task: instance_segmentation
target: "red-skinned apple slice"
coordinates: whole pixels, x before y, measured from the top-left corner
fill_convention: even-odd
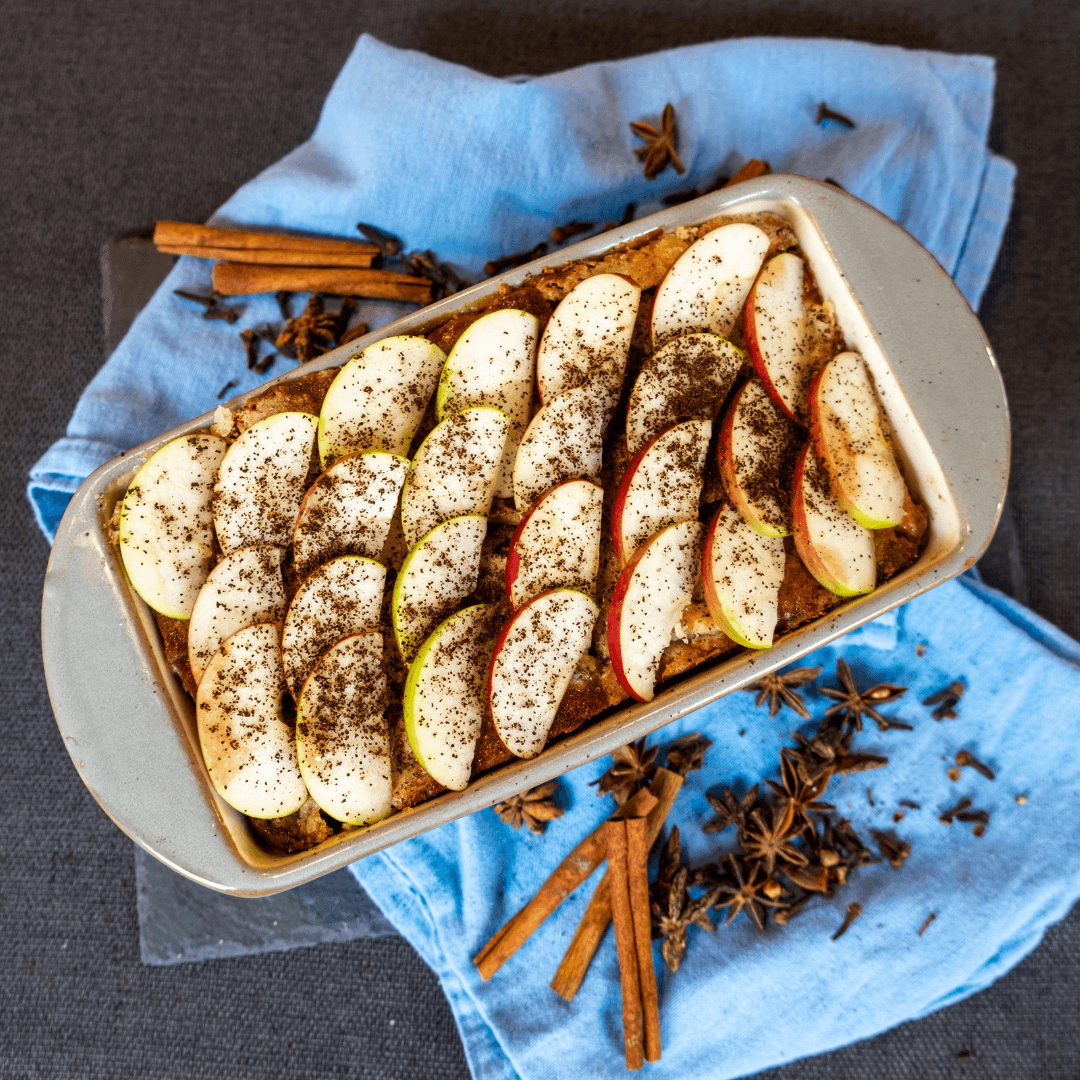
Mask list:
[[[391,761],[389,727],[385,714],[387,702],[387,683],[382,661],[383,639],[380,632],[370,632],[348,637],[329,648],[302,687],[297,708],[296,743],[299,766],[312,798],[325,813],[346,824],[363,825],[379,821],[391,813]]]
[[[280,623],[285,613],[285,594],[281,571],[282,549],[268,545],[255,545],[239,549],[224,557],[209,574],[194,605],[188,627],[188,659],[195,682],[200,682],[207,665],[225,639],[244,627],[261,623]]]
[[[648,539],[622,571],[615,585],[607,620],[607,641],[616,678],[629,695],[639,701],[652,701],[661,658],[682,618],[684,610],[691,602],[700,571],[704,526],[696,520],[668,526]]]
[[[541,752],[575,669],[588,648],[599,611],[594,601],[583,593],[568,589],[557,589],[534,598],[511,616],[495,643],[488,679],[488,700],[495,728],[504,745],[518,758],[532,758]]]
[[[728,497],[746,524],[765,536],[780,537],[790,534],[790,513],[795,462],[802,445],[802,430],[782,412],[757,378],[751,378],[737,391],[725,413],[718,441],[718,461],[721,480]]]
[[[571,290],[558,305],[544,331],[537,354],[537,383],[542,402],[547,402],[559,393],[577,386],[590,386],[596,395],[605,397],[605,421],[611,419],[619,399],[641,294],[638,286],[622,275],[605,273],[586,278]]]
[[[773,536],[765,536],[748,526],[732,506],[725,504],[716,513],[705,536],[702,563],[702,581],[707,605],[714,622],[733,640],[745,647],[759,649],[771,647],[778,617],[778,598],[785,571],[785,552],[783,539]]]
[[[222,798],[241,813],[263,819],[283,817],[297,811],[309,795],[298,765],[294,732],[283,720],[281,702],[286,689],[282,668],[278,627],[274,624],[261,624],[244,628],[226,640],[207,666],[196,695],[196,715],[201,749],[213,783]]]
[[[654,350],[683,334],[707,331],[727,337],[745,301],[769,246],[768,236],[760,229],[747,223],[734,223],[713,230],[694,242],[673,265],[657,289],[652,315],[652,334]]]
[[[468,786],[477,741],[487,708],[486,680],[497,629],[495,605],[474,605],[452,615],[435,629],[424,643],[409,670],[403,697],[403,715],[406,734],[419,763],[438,783],[451,790],[463,790]]]
[[[789,252],[774,257],[763,269],[747,299],[744,310],[744,331],[752,363],[764,386],[788,417],[803,424],[808,419],[807,402],[808,388],[814,374],[807,346],[806,313],[803,295],[804,263],[799,257]]]
[[[872,529],[888,528],[902,521],[906,487],[882,428],[881,412],[869,374],[860,356],[852,351],[836,355],[821,369],[811,385],[809,394],[812,441],[819,460],[829,477],[837,502],[863,526]]]
[[[603,489],[587,480],[570,480],[556,485],[534,502],[515,531],[507,557],[505,575],[508,599],[512,610],[516,610],[535,596],[558,587],[566,587],[593,594],[598,570],[603,508]]]
[[[313,471],[317,420],[312,414],[301,412],[281,412],[259,421],[241,433],[222,458],[214,491],[214,522],[217,538],[224,553],[256,543],[265,543],[284,548],[291,542],[299,508]]]
[[[809,443],[797,460],[792,511],[793,535],[797,551],[805,566],[824,588],[838,595],[847,597],[872,592],[876,583],[876,557],[873,533],[855,521],[837,502],[829,490],[828,478],[820,466]]]
[[[378,559],[383,551],[399,501],[399,497],[409,466],[408,460],[398,455],[380,451],[364,451],[340,459],[316,479],[303,498],[297,515],[293,538],[294,565],[297,576],[305,577],[317,566],[343,554],[349,554]]]
[[[172,440],[150,457],[135,475],[122,501],[118,529],[119,548],[126,572],[134,588],[148,605],[170,618],[187,619],[213,563],[214,543],[212,512],[213,483],[228,444],[214,435],[196,434]]]
[[[629,463],[612,504],[611,523],[613,545],[620,564],[625,565],[644,541],[661,529],[681,521],[697,520],[703,483],[705,462],[712,430],[711,420],[695,420],[678,424],[649,441]]]
[[[377,628],[380,620],[386,573],[385,567],[374,560],[357,556],[342,556],[326,563],[314,571],[301,583],[288,608],[282,631],[282,652],[286,680],[294,698],[298,696],[304,681],[314,667],[320,654],[336,641]]]
[[[513,471],[514,500],[518,511],[523,512],[539,495],[564,480],[583,478],[598,481],[602,465],[602,435],[603,417],[602,404],[587,387],[579,387],[564,392],[553,398],[535,414],[518,448]]]
[[[681,336],[670,341],[645,361],[629,397],[626,424],[627,451],[631,455],[636,454],[649,439],[676,424],[689,420],[713,420],[728,395],[747,357],[728,341],[714,334],[696,333]]]
[[[404,538],[411,548],[428,532],[442,521],[464,514],[489,514],[510,427],[510,419],[504,412],[489,406],[468,408],[445,419],[430,432],[415,454],[402,491],[401,515]]]

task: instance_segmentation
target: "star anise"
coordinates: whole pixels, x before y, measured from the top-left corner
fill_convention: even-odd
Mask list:
[[[794,813],[794,806],[789,802],[784,808],[770,807],[763,811],[753,811],[740,839],[745,854],[760,863],[767,875],[772,876],[778,860],[790,866],[805,866],[808,862],[807,856],[792,843],[792,825]]]
[[[850,668],[843,659],[839,657],[836,668],[836,675],[844,689],[821,688],[821,693],[839,702],[826,710],[826,717],[837,714],[844,718],[847,724],[861,733],[863,714],[874,720],[880,730],[896,729],[911,730],[911,725],[881,715],[877,710],[878,706],[897,700],[906,692],[907,688],[892,684],[878,684],[861,693],[856,688]]]
[[[755,785],[739,800],[729,787],[721,797],[707,792],[706,797],[712,808],[718,814],[716,818],[702,826],[703,831],[707,833],[723,832],[734,824],[741,835],[746,823],[746,816],[758,800],[759,785]]]
[[[758,692],[754,705],[760,707],[767,698],[769,702],[769,716],[773,717],[780,711],[781,705],[785,704],[805,719],[809,719],[810,714],[800,696],[793,691],[821,674],[822,668],[818,666],[813,668],[807,667],[792,669],[783,673],[772,673],[743,689]]]
[[[794,732],[794,738],[800,747],[797,751],[789,749],[788,753],[797,770],[800,779],[806,784],[815,784],[824,777],[828,778],[835,772],[839,761],[847,750],[841,731],[822,725],[812,739],[808,739],[800,732]]]
[[[647,180],[654,180],[670,163],[679,175],[683,174],[685,169],[676,149],[676,139],[677,135],[675,111],[669,102],[663,109],[660,129],[645,121],[630,122],[630,127],[634,135],[643,140],[645,144],[635,149],[635,154],[639,160],[644,160],[644,175]]]
[[[644,738],[614,751],[611,756],[615,763],[596,781],[590,786],[598,786],[598,794],[611,793],[619,806],[625,803],[634,793],[648,785],[656,771],[659,745],[647,749]]]
[[[543,834],[548,821],[563,816],[564,811],[555,804],[552,795],[561,782],[556,779],[495,804],[493,808],[503,822],[517,829],[524,823],[533,834]]]
[[[686,928],[693,924],[713,933],[715,928],[708,916],[708,911],[713,905],[721,887],[716,886],[697,899],[692,899],[688,892],[688,869],[682,868],[675,875],[668,893],[667,903],[663,905],[653,901],[651,905],[653,936],[664,938],[661,950],[666,964],[671,971],[677,971],[686,950]]]
[[[695,732],[678,738],[668,746],[666,754],[666,768],[684,777],[688,772],[699,770],[703,767],[706,750],[713,745],[711,740]]]
[[[823,794],[831,777],[831,772],[825,772],[812,783],[804,782],[799,775],[797,753],[785,747],[781,752],[781,784],[771,780],[765,781],[778,797],[778,808],[785,809],[790,806],[793,824],[798,831],[807,826],[813,827],[809,813],[825,813],[835,811],[835,805],[820,801],[819,797]]]
[[[322,298],[317,294],[311,296],[300,316],[286,322],[275,343],[278,349],[295,348],[297,357],[301,364],[307,363],[325,351],[337,338],[341,331],[338,313],[325,312]]]
[[[746,862],[733,855],[728,855],[724,861],[731,877],[717,886],[718,897],[728,898],[716,903],[716,907],[729,909],[724,924],[730,924],[743,910],[759,929],[764,929],[766,907],[778,907],[782,901],[769,898],[765,891],[766,887],[773,879],[763,872],[763,866],[758,862]]]

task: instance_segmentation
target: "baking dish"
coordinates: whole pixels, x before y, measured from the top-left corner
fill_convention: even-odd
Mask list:
[[[256,839],[245,818],[222,801],[211,784],[198,746],[193,703],[169,668],[152,613],[131,588],[108,538],[107,521],[137,468],[167,440],[210,425],[210,413],[175,428],[101,467],[80,486],[61,524],[46,573],[42,618],[42,641],[47,682],[57,722],[78,772],[104,810],[124,832],[166,865],[203,885],[238,895],[265,895],[295,886],[423,831],[478,810],[602,755],[801,657],[846,632],[961,572],[982,554],[993,535],[1005,494],[1009,459],[1008,408],[993,354],[977,320],[943,268],[909,235],[870,206],[834,188],[802,177],[765,176],[695,200],[564,249],[418,311],[305,366],[303,373],[342,364],[363,347],[389,335],[419,332],[546,267],[595,256],[655,229],[700,224],[720,214],[772,211],[791,222],[824,297],[833,301],[848,347],[859,350],[872,371],[908,483],[930,516],[926,544],[917,562],[870,594],[844,603],[761,654],[741,653],[703,666],[644,705],[629,702],[549,747],[536,759],[506,763],[460,792],[448,792],[364,829],[340,833],[313,850],[288,855],[268,852]],[[266,386],[230,402],[233,408]]]

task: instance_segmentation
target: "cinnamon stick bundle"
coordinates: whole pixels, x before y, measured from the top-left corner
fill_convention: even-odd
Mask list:
[[[369,268],[376,254],[363,248],[358,244],[352,246],[358,250],[345,252],[313,250],[293,250],[269,248],[236,249],[223,247],[171,244],[160,244],[157,249],[164,253],[239,263],[290,266],[337,267]]]
[[[426,304],[431,301],[431,283],[426,279],[375,269],[263,265],[223,262],[213,266],[213,289],[221,295],[244,295],[282,291],[312,293],[405,301]]]
[[[160,221],[156,224],[153,241],[158,247],[185,247],[218,248],[234,250],[265,250],[354,254],[359,252],[373,256],[379,252],[378,246],[366,242],[233,228],[224,228],[170,221]]]

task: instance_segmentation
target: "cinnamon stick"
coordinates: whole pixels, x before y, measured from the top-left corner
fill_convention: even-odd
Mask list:
[[[290,266],[345,267],[370,268],[375,253],[362,249],[359,245],[353,245],[357,250],[347,252],[304,250],[299,251],[263,248],[240,249],[195,245],[163,244],[158,246],[158,250],[164,253],[240,263]]]
[[[285,291],[307,293],[321,293],[427,303],[431,300],[431,284],[428,280],[376,269],[290,267],[277,265],[259,265],[226,262],[214,264],[212,273],[214,290],[221,295],[244,295]]]
[[[602,826],[592,832],[567,855],[533,898],[502,927],[477,954],[473,961],[483,979],[488,980],[525,942],[532,933],[578,885],[587,878],[606,857]],[[611,820],[646,815],[658,801],[647,789],[643,789],[616,811]]]
[[[647,822],[643,818],[625,821],[627,840],[627,874],[643,1016],[645,1059],[650,1062],[658,1061],[661,1056],[659,1005],[653,956],[651,931],[652,927],[647,865],[650,846],[647,837]]]
[[[234,228],[224,228],[170,221],[160,221],[156,224],[153,241],[158,247],[189,246],[235,249],[257,249],[298,252],[347,253],[365,252],[373,256],[379,252],[378,246],[367,242]]]
[[[644,1062],[644,1023],[633,912],[629,889],[627,861],[628,840],[625,821],[607,822],[603,828],[608,860],[612,914],[614,926],[620,976],[625,1057],[627,1070],[640,1069]]]
[[[771,167],[768,162],[758,159],[750,159],[739,169],[737,173],[721,186],[726,187],[745,181],[755,179],[763,175],[771,174]]]
[[[612,915],[609,879],[606,873],[589,903],[569,946],[551,983],[551,988],[567,1000],[571,1000],[576,993],[611,921]],[[658,838],[677,795],[683,783],[683,776],[664,768],[658,768],[649,790],[657,799],[657,803],[649,813],[647,819],[647,841],[650,849]]]

